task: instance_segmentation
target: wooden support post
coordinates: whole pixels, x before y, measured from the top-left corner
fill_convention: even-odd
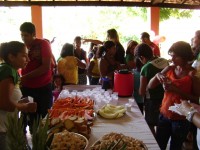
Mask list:
[[[32,5],[34,6],[31,6],[32,23],[35,25],[36,29],[36,37],[39,38],[43,38],[42,22],[42,6]]]
[[[150,27],[153,32],[154,30],[155,35],[159,35],[159,24],[160,12],[160,8],[158,7],[151,7],[150,10]]]

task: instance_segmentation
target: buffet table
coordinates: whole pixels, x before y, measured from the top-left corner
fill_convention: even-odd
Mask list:
[[[125,135],[133,137],[142,141],[146,144],[146,145],[149,150],[158,150],[160,149],[148,126],[136,103],[134,103],[133,108],[132,106],[131,111],[127,111],[125,115],[123,117],[116,119],[105,119],[98,115],[96,117],[93,124],[91,131],[89,142],[88,150],[93,143],[98,140],[105,134],[112,132],[122,133]],[[69,90],[76,90],[80,91],[86,89],[90,89],[95,87],[97,86],[73,85],[63,87]],[[118,105],[123,105],[127,103],[129,98],[122,98],[120,97],[118,101]]]

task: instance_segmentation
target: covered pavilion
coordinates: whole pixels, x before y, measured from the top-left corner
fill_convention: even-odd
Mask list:
[[[43,37],[42,20],[42,6],[111,6],[109,7],[116,6],[121,6],[136,7],[134,6],[141,7],[150,7],[149,16],[150,17],[149,21],[150,29],[155,32],[155,35],[159,35],[159,17],[160,7],[174,8],[191,9],[200,9],[200,0],[0,0],[0,6],[9,6],[7,7],[14,6],[29,6],[31,7],[31,11],[32,21],[35,25],[37,29],[37,37],[41,38]]]

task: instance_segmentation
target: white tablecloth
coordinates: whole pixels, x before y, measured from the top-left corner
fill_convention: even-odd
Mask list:
[[[91,145],[105,134],[112,132],[115,132],[122,133],[125,135],[133,137],[142,141],[146,144],[147,148],[150,150],[158,150],[160,149],[148,126],[136,103],[133,104],[135,105],[131,108],[131,112],[126,112],[126,113],[123,117],[116,119],[105,119],[97,115],[97,117],[95,118],[90,137],[88,150]],[[76,85],[74,86],[66,86],[67,89],[72,90],[82,90],[88,88],[92,88],[95,86],[84,86]],[[127,103],[128,103],[128,98],[119,98],[118,104],[121,105]]]

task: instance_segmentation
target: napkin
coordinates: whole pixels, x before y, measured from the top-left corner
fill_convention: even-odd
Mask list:
[[[33,97],[29,96],[27,97],[29,101],[29,102],[33,103],[34,101],[33,102]]]
[[[167,110],[169,110],[176,113],[180,115],[184,115],[177,109],[179,108],[181,104],[174,103],[174,105],[169,107],[169,109]]]

